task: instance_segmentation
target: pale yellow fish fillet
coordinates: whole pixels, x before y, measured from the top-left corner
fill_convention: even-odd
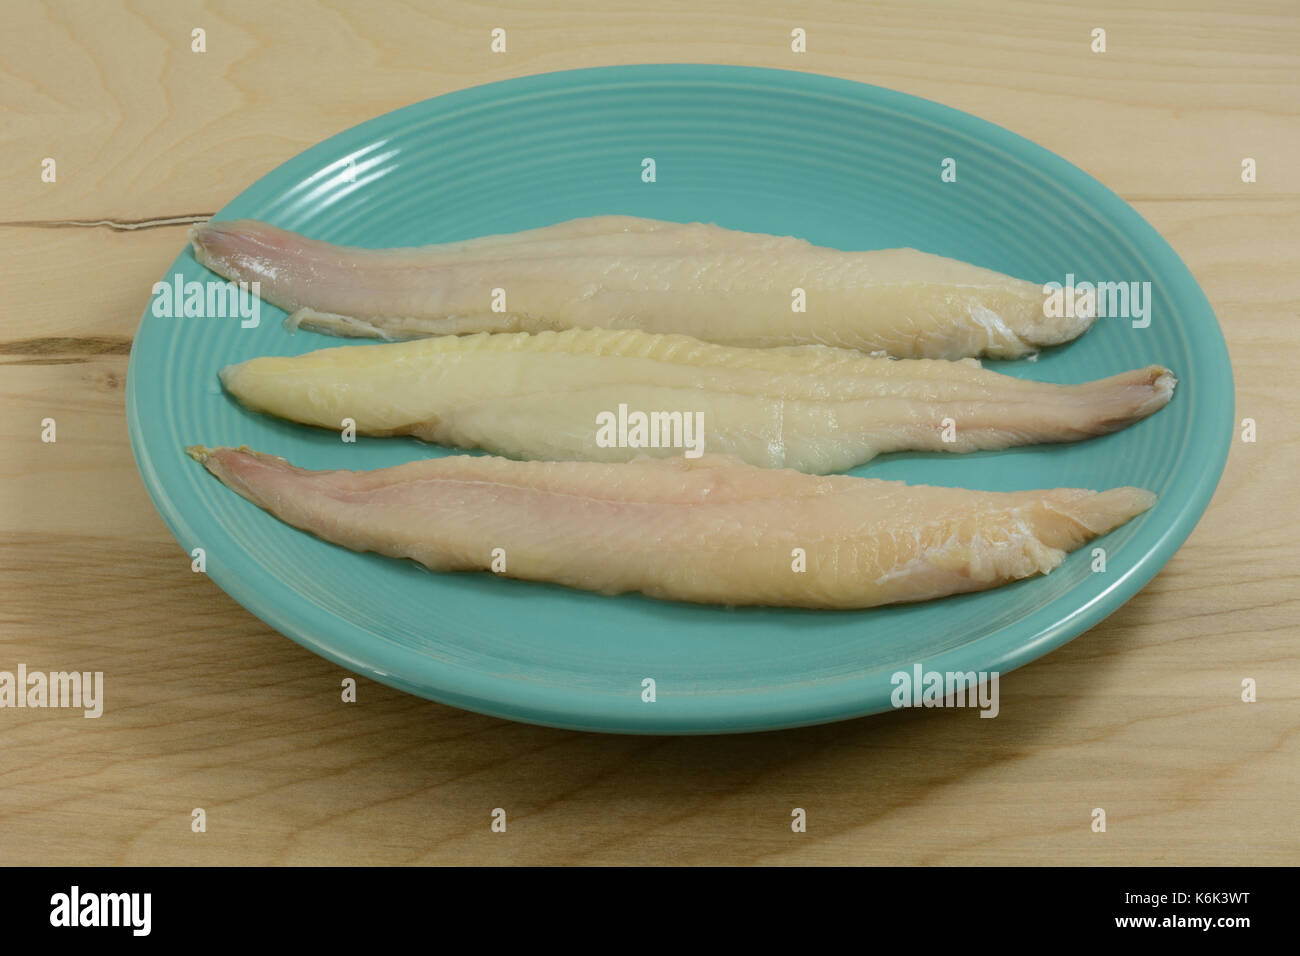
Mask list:
[[[974,361],[897,360],[819,346],[741,349],[704,343],[688,337],[626,330],[569,330],[558,332],[449,336],[399,343],[330,348],[295,357],[260,357],[221,370],[225,387],[246,406],[297,422],[338,430],[348,418],[362,435],[401,435],[518,458],[623,462],[643,454],[666,456],[711,451],[735,455],[752,464],[820,473],[846,470],[885,452],[909,450],[965,452],[1033,443],[1072,441],[1117,430],[1165,406],[1175,383],[1170,371],[1155,365],[1082,385],[1062,386],[1018,379],[980,368]],[[609,423],[621,414],[626,426],[620,439]],[[646,415],[638,434],[633,413]]]
[[[188,452],[230,488],[289,524],[350,549],[412,559],[436,571],[496,570],[504,575],[611,594],[638,591],[657,598],[730,605],[767,605],[844,609],[923,600],[988,588],[1055,569],[1070,551],[1152,507],[1155,494],[1128,486],[1100,492],[1066,489],[997,493],[757,468],[725,456],[643,460],[631,463],[520,462],[494,457],[457,456],[425,460],[373,471],[308,471],[254,450],[195,447]]]
[[[294,314],[290,322],[341,335],[397,339],[478,332],[520,332],[598,327],[684,334],[725,345],[757,347],[823,344],[911,358],[1018,357],[1076,338],[1094,321],[1091,315],[1047,317],[1042,286],[966,263],[910,249],[845,251],[815,246],[805,240],[737,231],[703,223],[682,224],[622,216],[602,216],[570,221],[523,232],[415,248],[374,250],[331,245],[252,220],[209,222],[190,231],[197,261],[230,279],[259,282],[262,297]]]

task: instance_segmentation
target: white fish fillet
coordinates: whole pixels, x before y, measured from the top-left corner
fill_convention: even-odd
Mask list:
[[[372,250],[331,245],[252,220],[209,222],[190,231],[197,261],[232,280],[259,281],[262,297],[295,314],[290,322],[341,335],[397,339],[476,332],[533,332],[577,327],[626,328],[687,335],[722,344],[753,347],[819,344],[882,352],[905,358],[1018,357],[1074,339],[1090,326],[1093,316],[1046,317],[1042,286],[962,262],[909,249],[848,252],[815,246],[801,239],[743,232],[703,223],[683,224],[622,216],[603,216],[574,220],[523,232],[415,248]],[[804,291],[806,311],[794,311],[796,288]]]
[[[495,548],[504,551],[505,575],[612,594],[638,591],[657,598],[720,604],[852,608],[916,601],[988,588],[1057,568],[1065,554],[1153,506],[1156,495],[1130,486],[1100,492],[1072,489],[996,493],[756,468],[722,455],[687,459],[648,459],[626,464],[518,461],[465,455],[426,460],[374,471],[308,471],[248,449],[195,447],[187,450],[231,489],[284,521],[347,548],[414,560],[436,571],[489,570]],[[806,554],[806,571],[795,571],[796,548]]]
[[[819,346],[741,349],[704,343],[688,337],[630,331],[570,330],[558,332],[449,336],[399,343],[330,348],[295,357],[261,357],[221,370],[225,387],[246,406],[301,423],[336,429],[349,417],[362,435],[409,435],[451,446],[481,449],[514,458],[624,462],[642,454],[666,456],[706,450],[734,455],[751,464],[819,473],[847,470],[885,452],[912,450],[964,452],[1033,443],[1071,441],[1118,430],[1167,404],[1175,383],[1170,371],[1155,365],[1082,385],[1065,386],[1022,380],[980,368],[974,361],[896,360]],[[654,414],[653,427],[619,447],[597,429],[598,415],[617,415],[620,404],[630,413]]]

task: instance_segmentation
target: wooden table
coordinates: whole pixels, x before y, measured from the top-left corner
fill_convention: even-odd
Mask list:
[[[0,863],[521,863],[1300,863],[1300,810],[1295,493],[1300,435],[1297,382],[1300,16],[1294,2],[1133,5],[770,3],[740,5],[694,0],[542,8],[539,4],[276,3],[273,17],[262,2],[7,3],[0,141],[3,441],[0,668],[104,670],[105,714],[95,721],[66,710],[0,709]],[[1237,417],[1257,421],[1258,442],[1235,442],[1217,496],[1189,541],[1144,592],[1092,632],[1002,681],[1002,716],[984,721],[968,710],[905,712],[816,728],[729,738],[625,738],[541,729],[454,710],[361,679],[357,705],[340,703],[341,670],[271,631],[191,568],[150,504],[128,449],[122,395],[132,335],[155,282],[183,244],[185,229],[299,150],[371,116],[429,96],[508,77],[596,64],[706,61],[801,69],[870,82],[943,102],[1015,130],[1080,165],[1134,204],[1176,248],[1202,284],[1227,334],[1237,380]],[[507,53],[490,53],[490,30],[507,28]],[[791,808],[807,809],[807,833],[791,832]],[[790,52],[793,28],[807,30],[807,53]],[[495,807],[508,810],[507,833],[490,832]],[[1256,159],[1258,182],[1242,183],[1242,158]],[[1242,679],[1257,680],[1258,702],[1241,702]],[[1107,810],[1107,832],[1091,832],[1092,808]],[[57,419],[57,443],[40,441],[45,417]],[[1090,50],[1093,28],[1107,30],[1107,52]],[[193,28],[205,29],[206,53],[191,52]],[[43,158],[56,159],[56,182],[41,181]],[[192,832],[192,810],[206,810],[206,832]]]

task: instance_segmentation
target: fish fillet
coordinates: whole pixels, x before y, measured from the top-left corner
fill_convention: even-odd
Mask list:
[[[965,452],[1033,443],[1071,441],[1118,430],[1167,404],[1176,381],[1168,370],[1155,365],[1082,385],[1063,386],[1018,379],[980,368],[974,361],[897,360],[820,346],[744,349],[715,345],[682,336],[596,329],[556,332],[447,336],[399,343],[330,348],[295,357],[260,357],[221,370],[223,385],[246,406],[298,422],[337,430],[350,417],[362,435],[400,435],[517,458],[624,462],[642,454],[668,456],[707,450],[734,455],[753,465],[821,473],[846,470],[882,453],[906,450]],[[598,429],[602,414],[616,418],[621,404],[627,412],[657,415],[641,433],[624,429],[625,444],[609,444],[615,429]]]
[[[294,315],[290,322],[341,335],[398,339],[477,332],[535,332],[580,326],[684,334],[720,344],[754,347],[819,344],[875,351],[906,358],[1019,357],[1075,338],[1090,326],[1093,316],[1046,317],[1042,286],[952,259],[907,249],[848,252],[816,246],[801,239],[742,232],[702,223],[683,224],[622,216],[603,216],[574,220],[523,232],[415,248],[376,250],[335,246],[252,220],[210,222],[190,230],[197,261],[231,280],[260,281],[261,296]],[[803,290],[805,311],[796,311],[796,289]]]
[[[424,460],[374,471],[307,471],[279,458],[244,449],[192,447],[187,451],[228,487],[289,524],[350,549],[414,560],[436,571],[490,570],[496,548],[504,575],[611,594],[641,592],[657,598],[718,604],[850,608],[916,601],[983,589],[1055,569],[1068,552],[1152,507],[1155,494],[1127,486],[1100,492],[1065,489],[996,493],[756,468],[726,456],[680,459],[646,459],[631,463],[520,462],[502,458],[458,456]],[[805,555],[806,570],[797,572],[798,548]]]

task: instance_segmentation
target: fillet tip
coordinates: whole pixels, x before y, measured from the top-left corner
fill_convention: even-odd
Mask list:
[[[204,252],[201,228],[207,224],[198,224],[190,227],[187,233],[187,237],[191,246],[192,251],[196,259],[202,262]]]
[[[260,252],[270,256],[286,255],[289,251],[289,234],[269,224],[247,219],[211,220],[191,226],[187,235],[196,258],[202,263],[226,276],[228,272],[213,265],[228,265],[233,258],[245,257]]]
[[[212,448],[201,445],[190,445],[185,448],[186,453],[196,461],[211,469],[213,465],[219,463],[223,456],[237,455],[272,461],[287,461],[277,456],[255,450],[246,445],[235,446],[220,446]]]
[[[1013,329],[1026,352],[1036,352],[1044,348],[1061,345],[1077,339],[1090,330],[1098,317],[1093,314],[1077,314],[1061,317],[1048,317],[1043,313],[1041,303],[1030,310],[1027,320],[1020,327]]]
[[[1144,416],[1162,408],[1170,402],[1178,381],[1176,377],[1170,369],[1159,365],[1152,365],[1143,370],[1150,393],[1149,397],[1143,404],[1139,414]]]
[[[241,362],[225,366],[218,370],[218,377],[223,387],[228,391],[234,391],[231,386],[232,381],[237,374],[238,370],[246,363]]]
[[[1137,516],[1151,509],[1158,502],[1158,495],[1146,489],[1132,486],[1121,486],[1097,492],[1085,492],[1072,500],[1059,500],[1047,503],[1049,509],[1068,518],[1086,530],[1089,538],[1106,534]]]
[[[188,238],[195,257],[201,264],[220,272],[213,265],[219,263],[228,243],[222,241],[232,234],[227,223],[209,221],[189,227]]]

